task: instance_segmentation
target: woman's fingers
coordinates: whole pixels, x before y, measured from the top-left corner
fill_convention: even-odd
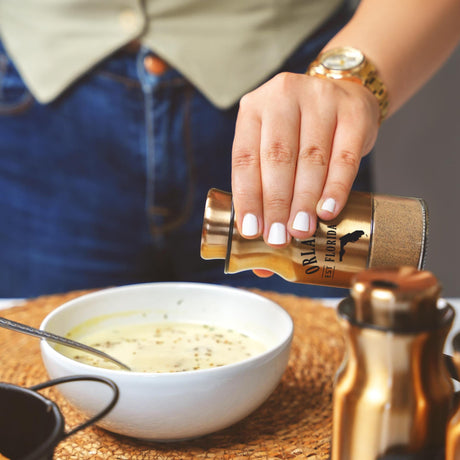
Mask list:
[[[243,236],[251,238],[262,234],[267,244],[274,246],[283,246],[289,242],[290,236],[286,225],[289,218],[298,151],[300,111],[295,94],[290,90],[291,80],[300,76],[292,74],[280,74],[265,85],[241,99],[232,154],[232,187],[238,227]]]
[[[300,111],[296,100],[283,92],[289,83],[282,80],[290,78],[288,74],[279,74],[277,82],[274,82],[273,94],[268,105],[262,114],[260,158],[263,198],[264,226],[264,239],[270,245],[277,246],[284,245],[290,241],[290,235],[286,226],[290,212],[299,145]]]
[[[297,238],[307,237],[315,233],[317,217],[326,220],[336,217],[345,205],[362,156],[370,151],[375,142],[379,125],[379,111],[377,101],[370,91],[357,83],[344,81],[337,82],[298,74],[280,74],[242,99],[237,122],[233,151],[232,187],[238,227],[243,236],[250,238],[262,235],[269,246],[283,246],[289,242],[291,235]]]
[[[260,144],[261,122],[257,112],[252,109],[253,103],[249,94],[241,100],[236,126],[232,152],[232,190],[237,226],[243,237],[254,238],[260,235],[263,230],[263,211],[262,191],[260,171]]]
[[[253,269],[253,273],[259,277],[262,278],[266,278],[271,277],[274,273],[271,271],[263,269]]]
[[[376,140],[379,122],[379,111],[376,99],[368,90],[353,82],[342,82],[349,92],[338,110],[337,116],[338,122],[334,133],[334,137],[331,149],[331,156],[326,179],[316,211],[319,218],[327,221],[337,216],[345,205],[359,168],[361,158],[370,151]]]
[[[319,100],[313,84],[311,97],[307,91],[302,104],[301,123],[299,137],[299,147],[293,197],[288,227],[292,235],[297,238],[304,238],[310,236],[315,232],[317,219],[316,212],[317,203],[321,196],[328,172],[330,161],[331,149],[337,122],[335,100],[331,97],[328,102],[326,94]]]

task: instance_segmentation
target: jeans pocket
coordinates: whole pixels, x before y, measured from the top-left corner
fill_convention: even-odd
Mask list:
[[[0,49],[0,116],[17,115],[21,114],[28,110],[32,105],[34,101],[33,96],[27,88],[12,62],[6,53]]]

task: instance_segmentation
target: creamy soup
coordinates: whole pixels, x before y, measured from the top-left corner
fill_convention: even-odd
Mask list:
[[[222,366],[240,361],[260,353],[266,349],[265,345],[235,330],[201,324],[185,323],[162,322],[160,323],[122,325],[111,328],[102,329],[90,334],[77,336],[70,333],[68,337],[76,340],[105,352],[131,367],[133,371],[144,372],[178,372],[210,368]],[[112,369],[120,369],[108,361],[72,348],[57,346],[56,348],[63,354],[71,358],[90,365]]]

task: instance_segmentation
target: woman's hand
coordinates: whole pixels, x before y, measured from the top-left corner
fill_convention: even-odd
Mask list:
[[[380,114],[377,99],[368,89],[357,83],[343,80],[337,81],[293,73],[281,73],[241,99],[237,121],[232,156],[232,190],[238,228],[243,237],[253,238],[262,234],[265,241],[272,246],[281,246],[287,244],[291,237],[302,238],[310,236],[315,232],[317,216],[326,221],[337,216],[344,206],[357,173],[361,158],[371,150],[377,138]]]

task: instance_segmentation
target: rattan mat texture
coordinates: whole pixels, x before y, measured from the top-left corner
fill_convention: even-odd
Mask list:
[[[344,351],[344,339],[334,309],[326,307],[311,299],[268,292],[254,291],[273,300],[286,309],[293,318],[295,330],[289,364],[280,384],[268,400],[259,408],[239,423],[213,434],[195,440],[170,443],[149,443],[114,434],[94,426],[79,432],[61,442],[55,450],[55,459],[152,459],[156,460],[203,459],[235,460],[260,459],[268,460],[283,459],[327,459],[329,455],[332,419],[332,392],[334,375],[342,359]],[[0,328],[0,381],[11,383],[26,387],[46,381],[48,377],[41,360],[38,339]],[[0,312],[1,316],[37,327],[48,313],[66,301],[84,294],[83,290],[62,295],[46,296],[30,300],[23,305]],[[70,405],[54,387],[41,392],[57,403],[66,419],[66,431],[84,421],[85,417]]]

